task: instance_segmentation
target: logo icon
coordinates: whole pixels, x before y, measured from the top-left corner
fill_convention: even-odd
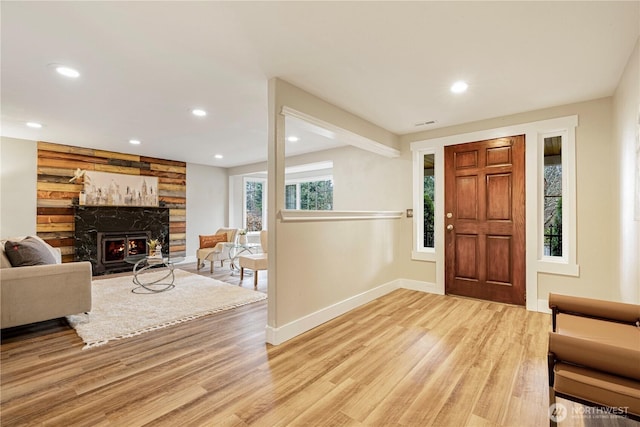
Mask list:
[[[557,423],[561,422],[565,420],[568,412],[566,406],[561,403],[555,403],[549,406],[548,413],[549,419],[554,422]]]

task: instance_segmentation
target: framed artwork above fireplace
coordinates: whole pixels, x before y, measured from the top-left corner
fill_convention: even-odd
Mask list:
[[[84,175],[84,197],[80,199],[88,206],[130,206],[157,207],[159,202],[158,193],[158,178],[150,176],[130,175],[106,172],[86,171]]]

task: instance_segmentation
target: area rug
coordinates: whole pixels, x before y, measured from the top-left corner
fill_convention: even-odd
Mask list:
[[[146,294],[137,294],[130,292],[135,286],[132,282],[132,276],[96,280],[92,281],[92,308],[91,313],[67,316],[68,321],[86,345],[83,349],[104,345],[109,341],[131,337],[201,317],[210,314],[266,299],[266,294],[225,283],[217,280],[176,269],[175,274],[175,287],[165,292]],[[164,276],[167,271],[155,271],[144,274],[145,281]]]

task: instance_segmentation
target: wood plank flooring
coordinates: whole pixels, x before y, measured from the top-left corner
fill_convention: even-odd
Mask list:
[[[546,356],[550,316],[514,306],[406,290],[398,290],[276,347],[265,344],[266,302],[255,303],[93,349],[81,351],[83,343],[65,321],[59,320],[3,331],[1,348],[1,384],[0,423],[4,426],[343,426],[548,426]],[[571,418],[560,426],[605,425],[638,425],[630,420],[614,419],[595,425],[582,418]],[[212,275],[237,285],[239,278],[222,269]],[[266,273],[258,288],[266,292]],[[253,279],[245,279],[244,287],[253,288]],[[194,265],[182,269],[196,271]],[[209,276],[208,267],[200,273]]]

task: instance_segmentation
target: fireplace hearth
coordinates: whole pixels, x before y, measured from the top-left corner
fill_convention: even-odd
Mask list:
[[[125,261],[126,256],[143,255],[148,253],[148,247],[147,242],[151,239],[159,239],[163,254],[168,255],[169,251],[169,208],[88,206],[77,206],[75,210],[75,257],[77,261],[91,261],[94,275],[99,275],[132,270],[133,266]]]

